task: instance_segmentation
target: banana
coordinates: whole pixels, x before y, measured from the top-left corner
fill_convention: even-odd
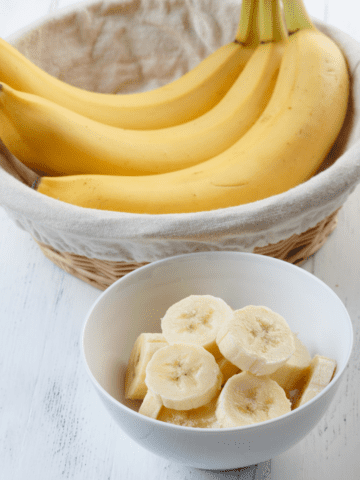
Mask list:
[[[220,391],[222,379],[222,375],[213,355],[200,346],[180,344],[174,344],[162,348],[156,351],[147,365],[145,382],[148,387],[148,391],[142,403],[152,405],[142,409],[141,413],[148,410],[153,414],[157,409],[156,405],[161,404],[168,408],[178,410],[187,410],[200,407],[211,401]]]
[[[228,148],[246,132],[261,114],[269,100],[274,87],[279,68],[284,42],[280,41],[258,46],[242,72],[223,99],[210,111],[195,119],[183,124],[157,130],[138,131],[121,129],[90,120],[61,106],[37,96],[17,91],[2,83],[0,99],[0,114],[5,123],[0,132],[5,131],[2,138],[7,147],[16,157],[30,168],[48,175],[96,174],[143,175],[154,174],[182,169],[206,160]],[[280,29],[281,40],[286,40],[286,33]],[[258,15],[262,0],[253,13]],[[13,126],[9,133],[8,123]],[[65,157],[73,160],[63,162]],[[15,128],[17,135],[12,134]]]
[[[82,207],[136,213],[161,214],[206,211],[245,204],[284,192],[304,182],[314,175],[326,156],[339,133],[346,114],[349,92],[349,79],[346,62],[341,51],[331,39],[314,28],[303,28],[300,23],[298,30],[289,37],[283,56],[273,95],[262,114],[252,127],[236,142],[222,153],[197,165],[177,171],[155,175],[133,177],[129,176],[85,175],[62,177],[42,177],[36,191],[56,199]]]
[[[160,421],[193,428],[217,428],[218,426],[215,413],[218,396],[217,394],[210,402],[203,406],[195,409],[187,410],[179,410],[169,409],[165,407],[162,407],[156,418]]]
[[[274,380],[282,387],[289,398],[290,396],[290,392],[294,389],[296,384],[304,375],[311,362],[311,357],[307,348],[299,339],[296,335],[294,335],[295,347],[295,351],[291,357],[286,362],[286,363],[269,376]]]
[[[312,399],[322,391],[330,382],[336,370],[336,361],[321,355],[315,355],[310,364],[304,377],[298,382],[297,387],[299,392],[293,404],[293,408],[297,408],[303,405]]]
[[[149,390],[148,390],[143,400],[139,409],[139,413],[146,416],[150,418],[157,419],[158,416],[163,406],[161,398],[155,395]]]
[[[217,362],[219,366],[221,372],[223,376],[222,385],[223,387],[229,378],[236,374],[240,373],[241,371],[236,365],[232,364],[229,360],[222,356],[218,360],[217,358]]]
[[[138,130],[163,128],[187,122],[205,113],[218,103],[232,85],[252,54],[258,40],[254,34],[257,27],[249,16],[253,11],[257,0],[244,0],[240,15],[239,26],[235,41],[222,46],[202,61],[193,69],[175,81],[151,91],[131,94],[106,94],[91,92],[70,85],[48,74],[38,67],[5,41],[0,39],[0,80],[15,89],[40,96],[98,122],[119,127]]]
[[[300,29],[315,29],[314,25],[311,20],[306,10],[303,0],[282,0],[283,4],[284,15],[287,29],[290,35],[294,34]]]
[[[312,360],[308,350],[282,317],[266,307],[249,305],[234,311],[220,298],[209,295],[191,295],[170,306],[161,321],[165,333],[144,333],[138,336],[131,352],[125,378],[125,397],[132,399],[143,399],[138,413],[166,423],[198,428],[229,428],[262,422],[285,414],[311,400],[329,384],[336,370],[336,361],[317,354]],[[220,348],[216,357],[205,348],[214,349],[214,336]],[[239,370],[239,364],[245,371]]]
[[[4,117],[10,121],[19,134],[11,140],[6,134],[3,140],[9,150],[23,163],[35,170],[40,170],[49,175],[97,174],[144,175],[168,172],[186,168],[204,161],[224,151],[239,139],[255,122],[265,108],[274,88],[284,43],[278,42],[258,46],[242,72],[222,100],[208,112],[197,118],[184,124],[156,130],[126,130],[96,122],[40,97],[16,91],[3,84],[0,95],[0,119]]]
[[[218,424],[222,428],[228,428],[248,425],[272,419],[285,414],[291,411],[291,405],[285,394],[284,390],[273,380],[266,376],[258,377],[248,372],[242,372],[233,376],[228,380],[220,393],[215,412]]]
[[[161,328],[163,336],[169,344],[174,344],[178,343],[201,346],[207,350],[217,358],[221,356],[216,342],[217,334],[221,324],[228,321],[231,317],[233,312],[231,308],[226,302],[219,298],[209,295],[191,295],[170,306],[161,320]]]
[[[34,165],[36,165],[37,160],[32,151],[23,141],[18,132],[9,119],[5,115],[1,115],[0,111],[0,138],[5,146],[21,145],[21,155],[27,159],[27,163]],[[36,168],[33,168],[34,172],[41,173],[42,171]]]
[[[144,399],[147,392],[147,387],[145,383],[146,367],[155,352],[161,348],[168,345],[163,335],[159,333],[143,333],[137,337],[131,352],[125,376],[125,397],[131,399]]]
[[[295,351],[294,337],[287,323],[283,317],[266,307],[249,305],[241,309],[234,311],[231,319],[220,326],[217,336],[216,341],[222,355],[235,365],[242,370],[248,371],[258,376],[269,375],[285,364],[285,363]]]

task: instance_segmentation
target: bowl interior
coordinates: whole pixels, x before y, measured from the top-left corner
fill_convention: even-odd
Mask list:
[[[293,331],[308,348],[312,356],[318,353],[335,359],[337,363],[336,379],[345,368],[351,352],[353,335],[351,321],[344,305],[334,292],[321,281],[303,269],[279,260],[259,255],[235,252],[203,252],[173,257],[156,262],[132,272],[116,282],[100,296],[88,314],[83,331],[83,350],[86,363],[95,383],[115,399],[133,410],[138,410],[139,402],[126,400],[124,396],[124,376],[131,349],[138,335],[143,332],[161,332],[160,320],[169,306],[187,296],[194,294],[209,294],[222,298],[235,310],[251,304],[267,306],[284,317]]]

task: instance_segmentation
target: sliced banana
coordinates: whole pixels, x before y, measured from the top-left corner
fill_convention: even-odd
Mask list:
[[[230,318],[232,313],[231,307],[222,299],[209,295],[192,295],[183,299],[169,307],[161,321],[161,327],[163,335],[169,344],[179,343],[199,345],[203,347],[215,356],[216,358],[220,356],[216,341],[216,337],[220,326]]]
[[[169,409],[165,407],[162,407],[157,418],[159,420],[167,423],[196,428],[218,428],[215,412],[218,396],[217,394],[210,402],[203,406],[195,409],[187,410],[179,410]]]
[[[293,409],[305,404],[321,392],[330,382],[335,372],[337,364],[335,360],[319,355],[315,355],[311,362],[307,372],[303,378],[303,380],[298,381],[299,394],[293,405]]]
[[[125,396],[129,399],[144,399],[147,392],[147,387],[145,383],[146,367],[155,352],[161,348],[168,345],[164,337],[161,333],[142,333],[137,337],[130,355],[125,377]]]
[[[220,390],[222,379],[222,375],[213,355],[202,347],[196,345],[174,344],[160,349],[153,355],[146,368],[146,375],[145,382],[148,388],[154,396],[158,398],[165,407],[178,410],[187,410],[200,407],[205,405],[213,399]]]
[[[266,376],[256,376],[248,372],[242,372],[231,377],[226,383],[221,392],[217,403],[216,412],[215,411],[219,427],[226,428],[248,425],[265,421],[282,415],[291,411],[291,403],[287,398],[283,389],[273,380]]]
[[[311,356],[307,348],[299,339],[296,335],[294,335],[295,347],[296,348],[294,353],[285,364],[270,375],[270,378],[276,381],[285,391],[288,397],[290,396],[290,392],[294,389],[297,383],[304,375],[311,362]]]
[[[242,370],[251,372],[256,375],[269,375],[274,372],[283,365],[292,356],[295,351],[295,345],[293,333],[283,317],[266,307],[250,305],[241,309],[234,311],[230,320],[222,324],[218,332],[216,341],[223,356]]]
[[[217,359],[217,362],[219,366],[221,372],[223,376],[222,385],[222,386],[226,383],[229,378],[238,373],[240,373],[240,369],[224,357],[222,356],[221,358]]]
[[[161,399],[150,391],[148,390],[146,394],[140,407],[139,412],[143,415],[147,416],[154,419],[157,419],[163,405]]]

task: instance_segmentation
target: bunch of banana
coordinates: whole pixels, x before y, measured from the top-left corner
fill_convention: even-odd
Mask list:
[[[99,123],[75,113],[42,98],[15,90],[2,83],[1,106],[0,114],[16,129],[1,128],[3,141],[17,158],[30,168],[44,171],[47,175],[98,174],[129,175],[147,175],[175,171],[197,164],[223,152],[237,141],[257,120],[265,108],[275,85],[281,58],[282,43],[272,43],[259,46],[255,51],[242,72],[224,98],[208,112],[193,120],[183,124],[156,130],[126,130]],[[64,161],[65,157],[75,161]]]
[[[87,118],[41,97],[14,90],[6,84],[2,84],[1,104],[0,115],[5,117],[5,128],[0,130],[0,135],[11,152],[30,168],[52,175],[95,174],[126,175],[147,175],[180,170],[207,160],[229,148],[236,141],[253,125],[265,108],[274,87],[280,64],[283,42],[273,42],[255,47],[252,32],[257,30],[260,13],[255,7],[251,12],[251,21],[249,33],[251,44],[245,47],[237,46],[243,51],[255,51],[241,73],[222,100],[206,113],[195,119],[182,124],[156,130],[133,130],[116,128]],[[14,125],[15,129],[9,129],[8,123]],[[64,158],[73,159],[66,162]]]
[[[228,85],[220,100],[215,88],[210,96],[207,89],[200,89],[193,71],[173,83],[178,90],[192,82],[194,88],[186,87],[187,94],[182,97],[181,110],[186,109],[186,99],[191,98],[198,115],[183,120],[182,115],[166,123],[166,115],[161,114],[165,124],[150,127],[138,124],[139,131],[106,125],[104,120],[87,118],[75,105],[80,104],[69,94],[65,103],[61,101],[62,83],[46,76],[55,92],[58,103],[31,93],[26,93],[24,85],[17,84],[23,91],[16,90],[1,82],[0,101],[0,136],[11,152],[30,168],[48,174],[39,180],[37,191],[56,199],[82,207],[136,213],[160,214],[205,211],[245,204],[287,191],[314,175],[338,136],[346,114],[349,91],[349,80],[346,62],[341,51],[333,41],[315,28],[308,17],[302,0],[283,0],[286,28],[283,19],[280,0],[244,0],[235,48],[243,60],[237,60],[242,66]],[[79,103],[90,105],[90,111],[96,110],[92,99],[109,97],[66,87],[84,100]],[[214,79],[221,70],[207,69],[209,58],[196,67],[207,74],[205,84],[214,86]],[[205,110],[197,110],[197,102],[206,104],[211,95],[213,104]],[[148,94],[166,98],[164,87]],[[191,94],[197,91],[196,104]],[[25,74],[24,83],[31,83]],[[125,97],[117,95],[110,98],[116,99]]]
[[[292,10],[293,2],[288,0],[284,3],[286,19],[292,18],[291,28],[295,30],[287,41],[274,91],[264,111],[250,129],[228,149],[206,161],[185,169],[154,175],[136,176],[83,175],[51,178],[47,177],[42,178],[38,187],[39,192],[78,206],[136,213],[162,214],[203,211],[229,207],[251,202],[286,191],[305,181],[315,173],[333,144],[341,128],[347,109],[349,82],[346,62],[341,52],[334,42],[315,28],[306,18],[306,13],[301,3],[297,1],[298,10]],[[269,24],[269,14],[263,18],[265,27]],[[302,12],[293,18],[293,12]],[[263,6],[270,6],[265,0]]]
[[[255,2],[252,0],[244,0],[238,29],[235,40],[219,48],[190,71],[175,81],[151,91],[131,94],[104,94],[87,91],[70,85],[48,74],[38,67],[5,41],[0,38],[0,75],[1,81],[20,91],[40,96],[77,113],[102,123],[119,127],[138,130],[162,128],[180,124],[196,118],[209,110],[221,100],[243,69],[254,50],[254,46],[259,42],[257,29],[253,26]]]
[[[202,428],[224,428],[253,424],[283,415],[312,399],[329,384],[336,368],[336,361],[317,354],[312,359],[305,345],[293,334],[284,318],[266,307],[251,305],[234,311],[222,299],[209,295],[191,295],[169,307],[161,321],[162,333],[142,334],[137,338],[130,355],[125,378],[125,394],[127,398],[142,400],[139,413],[158,420],[179,425]]]

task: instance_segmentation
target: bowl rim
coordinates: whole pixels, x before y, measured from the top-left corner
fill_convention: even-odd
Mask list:
[[[205,252],[199,252],[183,254],[169,257],[152,262],[129,273],[117,280],[99,295],[90,308],[84,320],[80,338],[80,345],[82,361],[85,366],[87,373],[96,389],[102,393],[113,405],[131,415],[136,419],[147,422],[151,425],[167,429],[177,428],[189,432],[195,432],[205,434],[212,434],[228,432],[241,432],[251,429],[262,428],[283,420],[290,416],[296,416],[302,411],[310,405],[320,402],[330,389],[337,388],[338,384],[342,377],[348,365],[354,346],[354,331],[351,319],[347,309],[338,295],[326,283],[316,276],[300,267],[280,259],[268,256],[245,252],[229,251],[207,251]],[[256,260],[271,264],[280,264],[286,269],[301,272],[300,275],[304,275],[316,282],[323,288],[333,295],[341,308],[343,309],[350,335],[350,347],[346,355],[344,364],[341,370],[336,369],[335,374],[329,384],[318,394],[303,405],[283,415],[265,421],[243,426],[220,428],[207,428],[183,426],[160,421],[143,415],[133,410],[111,396],[100,384],[93,374],[87,362],[84,345],[84,341],[85,331],[90,317],[97,304],[100,303],[110,290],[115,289],[126,279],[136,276],[137,272],[155,268],[164,263],[180,260],[184,258],[191,258],[204,256],[233,256],[234,254],[238,257],[247,257],[252,258],[256,257]]]

